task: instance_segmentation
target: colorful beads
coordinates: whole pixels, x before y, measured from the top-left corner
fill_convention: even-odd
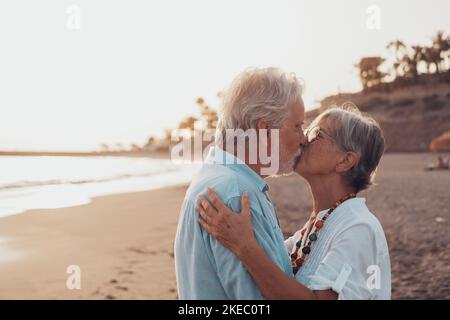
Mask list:
[[[313,233],[309,235],[309,240],[312,241],[316,241],[317,239],[317,234],[315,233]]]
[[[304,261],[304,259],[300,258],[298,258],[295,262],[298,267],[301,267]]]
[[[309,227],[307,239],[302,249],[302,239],[307,229],[307,226],[300,231],[301,235],[300,239],[296,243],[296,247],[295,251],[291,255],[291,265],[293,269],[294,274],[296,274],[305,261],[306,257],[311,251],[312,242],[317,241],[319,232],[322,227],[329,216],[334,210],[338,206],[345,201],[352,198],[356,197],[356,193],[352,193],[345,196],[341,199],[337,201],[333,207],[329,209],[325,215],[321,219],[316,221],[316,217],[311,216],[310,220],[311,222],[315,221],[314,226],[316,227],[316,230],[312,230]],[[302,255],[298,256],[301,248]]]

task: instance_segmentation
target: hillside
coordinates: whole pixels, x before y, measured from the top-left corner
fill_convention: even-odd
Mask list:
[[[429,145],[433,139],[450,130],[450,72],[437,75],[423,75],[412,81],[405,81],[405,79],[399,79],[393,83],[385,83],[357,93],[346,93],[327,97],[321,101],[321,107],[307,112],[307,121],[311,121],[317,114],[330,106],[350,101],[357,105],[360,110],[373,116],[379,122],[383,129],[386,137],[387,152],[420,152],[429,151]]]

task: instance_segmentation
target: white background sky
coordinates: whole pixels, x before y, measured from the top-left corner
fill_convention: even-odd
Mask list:
[[[150,135],[162,135],[164,128],[173,128],[184,116],[197,114],[196,98],[202,96],[215,108],[218,102],[215,93],[226,88],[234,76],[249,66],[278,66],[303,78],[306,83],[305,101],[308,109],[314,107],[314,101],[338,91],[358,91],[360,86],[354,65],[363,56],[388,54],[385,45],[398,37],[407,43],[426,44],[435,31],[441,29],[450,31],[450,0],[411,1],[321,0],[310,1],[280,0],[273,1],[201,0],[168,1],[58,0],[10,0],[0,2],[0,150],[96,150],[100,143],[144,143]],[[81,10],[81,30],[71,30],[66,26],[68,15],[65,11],[69,5],[78,5]],[[376,4],[381,10],[380,31],[366,28],[367,8]]]

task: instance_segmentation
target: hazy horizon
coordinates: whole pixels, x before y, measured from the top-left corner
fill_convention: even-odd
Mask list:
[[[199,114],[194,100],[201,96],[214,108],[218,106],[217,92],[224,90],[233,78],[246,67],[277,66],[304,79],[306,84],[305,101],[307,109],[315,107],[314,102],[337,92],[353,92],[361,89],[357,71],[354,66],[363,56],[387,56],[387,42],[398,39],[408,44],[427,44],[437,30],[450,31],[450,2],[445,0],[419,1],[368,1],[364,0],[332,1],[212,1],[201,0],[152,2],[142,1],[47,1],[19,1],[0,4],[0,32],[3,43],[0,64],[1,105],[0,130],[0,150],[79,151],[98,150],[101,143],[144,144],[150,135],[161,136],[166,128],[173,128],[186,116]],[[368,17],[367,8],[373,4],[380,8],[380,30],[366,27]],[[80,8],[80,29],[70,29],[67,25],[71,4]]]

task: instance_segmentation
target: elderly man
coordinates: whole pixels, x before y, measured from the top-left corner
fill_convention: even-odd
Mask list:
[[[247,192],[251,201],[251,209],[255,237],[260,245],[281,270],[292,276],[292,270],[275,209],[268,195],[268,186],[264,179],[269,176],[288,174],[292,172],[300,155],[301,147],[305,141],[302,127],[304,119],[304,106],[302,98],[302,87],[293,74],[287,74],[275,68],[246,70],[235,79],[224,97],[216,132],[216,145],[211,148],[204,164],[199,172],[193,179],[182,204],[175,242],[175,260],[179,299],[263,299],[262,294],[238,258],[201,228],[198,222],[199,216],[196,210],[198,196],[203,194],[208,187],[212,188],[230,209],[240,213],[241,197],[243,192]]]

